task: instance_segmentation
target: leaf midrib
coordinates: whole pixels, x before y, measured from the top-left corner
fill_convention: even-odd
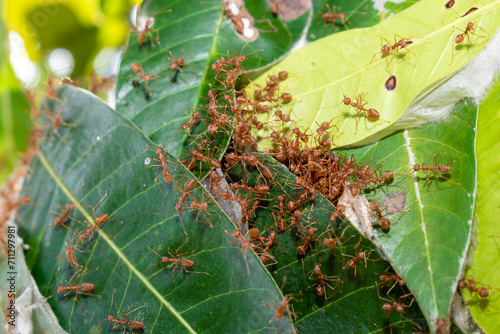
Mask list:
[[[418,180],[415,174],[412,173],[412,182],[414,186],[416,198],[421,219],[420,226],[424,235],[426,253],[426,259],[428,264],[429,272],[429,283],[432,297],[433,301],[433,307],[437,317],[437,303],[436,288],[434,284],[432,277],[434,273],[430,259],[430,254],[428,238],[424,216],[422,209],[424,205],[423,205],[418,184]],[[404,136],[406,143],[408,160],[411,165],[414,165],[415,163],[413,150],[411,146],[411,140],[414,139],[410,137],[408,130],[404,130]]]

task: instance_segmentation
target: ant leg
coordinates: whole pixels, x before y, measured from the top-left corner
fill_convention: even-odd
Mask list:
[[[96,219],[95,212],[95,208],[103,201],[106,196],[107,196],[108,192],[106,190],[105,194],[97,204],[92,208],[94,219],[94,220]]]
[[[159,184],[157,181],[157,180],[160,176],[160,174],[161,176],[163,172],[164,171],[160,172],[154,180],[157,185],[159,189],[162,193],[164,196],[163,200],[164,198],[165,200],[166,196],[165,193],[164,193]],[[154,165],[157,166],[162,166],[160,165]],[[152,165],[151,167],[153,167]]]
[[[196,71],[192,64],[190,63],[185,64],[188,65],[193,69],[193,72],[198,78],[199,76]]]

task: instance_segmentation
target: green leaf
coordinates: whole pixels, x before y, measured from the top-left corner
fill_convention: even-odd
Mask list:
[[[281,84],[280,92],[289,92],[293,97],[292,101],[281,108],[284,113],[292,112],[299,126],[315,131],[323,121],[330,122],[338,129],[333,136],[335,144],[339,146],[364,143],[373,139],[373,135],[381,131],[392,132],[390,126],[395,124],[415,98],[431,86],[436,85],[462,67],[481,51],[496,32],[500,23],[500,1],[479,1],[473,3],[480,8],[463,18],[459,17],[470,9],[471,3],[457,1],[454,7],[446,9],[443,3],[430,0],[424,0],[371,28],[350,30],[321,39],[293,53],[269,72],[262,75],[254,84],[263,86],[269,73],[288,71],[288,79]],[[367,119],[361,110],[343,104],[344,94],[355,102],[355,97],[362,93],[366,109],[371,108],[378,109],[380,120]],[[380,38],[385,37],[392,45],[395,39],[408,38],[413,42],[407,47],[384,57],[380,52],[382,44],[388,44]],[[465,28],[469,21],[479,27],[459,45],[454,43],[455,37]],[[261,149],[268,148],[270,144],[265,138],[269,136],[265,128],[260,135],[265,139],[260,142]],[[252,96],[254,87],[246,91]]]
[[[334,1],[336,0],[328,0],[326,1],[312,1],[313,9],[314,13],[308,30],[307,37],[309,41],[313,41],[335,33],[341,32],[345,30],[369,27],[374,25],[380,22],[381,17],[378,11],[375,7],[372,2],[361,0],[356,1],[348,0]],[[324,23],[323,16],[324,13],[328,13],[339,14],[344,13],[346,17],[343,23],[339,18],[334,22]]]
[[[304,32],[307,19],[306,15],[285,23],[273,17],[266,0],[262,0],[250,2],[248,9],[252,15],[262,21],[254,24],[261,29],[257,40],[248,44],[238,37],[229,20],[224,16],[221,1],[166,1],[150,0],[144,2],[140,11],[140,17],[154,17],[155,22],[153,26],[159,33],[159,45],[151,46],[149,36],[143,48],[138,44],[136,35],[131,36],[122,58],[117,83],[117,109],[141,128],[154,143],[165,144],[166,149],[176,156],[181,156],[195,136],[184,133],[180,129],[182,123],[187,122],[193,109],[209,102],[206,98],[210,83],[214,82],[214,75],[211,70],[211,63],[221,56],[227,57],[229,51],[232,57],[235,52],[249,53],[259,50],[266,50],[249,55],[243,66],[248,71],[266,66],[290,50]],[[150,95],[142,82],[134,86],[135,79],[127,77],[133,74],[130,67],[132,62],[142,65],[145,73],[157,74],[168,80],[157,79],[158,86],[152,80],[148,83],[153,95]],[[185,63],[190,63],[194,69],[187,65],[182,69],[186,79],[178,70],[170,72],[169,50],[177,58],[181,56],[183,49]],[[198,124],[197,134],[207,128],[202,124]],[[172,12],[160,13],[171,8]],[[227,137],[222,142],[227,145]],[[270,24],[276,28],[275,32]]]
[[[499,212],[500,194],[497,190],[500,184],[500,148],[498,144],[500,140],[500,135],[498,131],[500,106],[500,85],[499,76],[497,75],[496,82],[492,87],[479,106],[478,131],[476,148],[477,152],[477,177],[478,181],[477,192],[477,197],[474,220],[477,225],[477,235],[474,240],[477,244],[473,258],[472,266],[467,270],[466,277],[471,277],[482,283],[477,286],[486,286],[496,288],[500,287],[500,270],[498,266],[498,253],[500,245],[500,229],[496,216]],[[469,306],[473,318],[486,333],[493,333],[500,330],[500,325],[493,314],[497,314],[500,307],[500,294],[494,290],[490,290],[490,297],[483,299],[467,291],[461,290]]]
[[[302,231],[291,225],[291,214],[285,213],[287,229],[280,234],[277,230],[277,220],[280,216],[278,210],[280,203],[277,198],[281,194],[285,195],[285,209],[290,199],[298,199],[294,192],[302,194],[304,190],[293,187],[295,176],[279,163],[271,162],[272,158],[266,158],[266,165],[276,173],[274,178],[281,181],[279,185],[272,187],[270,196],[259,203],[259,207],[264,206],[253,219],[265,238],[272,229],[277,231],[277,245],[269,250],[274,259],[268,261],[269,269],[277,283],[283,282],[283,294],[294,294],[299,301],[293,302],[293,309],[297,314],[295,324],[299,333],[331,333],[333,328],[338,332],[347,332],[360,333],[377,332],[377,328],[389,332],[394,325],[402,333],[425,332],[427,327],[425,319],[416,302],[410,308],[406,308],[403,315],[393,311],[388,318],[381,306],[387,302],[392,302],[390,297],[396,301],[408,291],[395,287],[388,298],[386,294],[390,286],[382,288],[378,276],[385,273],[391,265],[377,254],[377,247],[346,221],[338,221],[332,224],[329,218],[336,208],[320,194],[300,207]],[[318,296],[315,291],[317,281],[312,273],[315,264],[320,264],[322,274],[330,277],[334,276],[335,280],[325,282],[335,289],[324,286],[328,300],[324,295]],[[311,227],[317,228],[310,248],[305,255],[298,255],[297,247],[305,242],[306,230]],[[363,262],[358,262],[355,270],[347,268],[347,263],[355,253],[364,251],[369,253],[366,269]],[[341,248],[330,249],[324,245],[323,240],[336,235],[341,238],[342,244]],[[237,183],[244,174],[237,171],[230,174],[232,180]],[[412,301],[410,297],[402,300],[402,305],[408,305]],[[386,300],[378,297],[376,281],[380,290],[380,296]],[[239,196],[245,199],[245,193],[240,191]],[[249,178],[253,176],[246,171]]]
[[[64,104],[63,120],[75,126],[60,127],[59,132],[66,142],[56,136],[44,142],[31,166],[33,172],[22,193],[32,197],[33,204],[22,207],[19,213],[20,234],[30,248],[27,252],[27,262],[43,296],[51,296],[67,280],[77,284],[79,278],[95,285],[91,296],[79,295],[80,308],[72,292],[68,297],[57,293],[49,301],[63,328],[70,332],[86,333],[111,330],[112,324],[106,321],[109,314],[118,315],[114,307],[110,309],[113,292],[118,311],[145,306],[130,314],[129,319],[139,319],[148,333],[162,333],[167,328],[174,333],[191,332],[275,332],[268,322],[274,315],[274,309],[263,305],[283,298],[277,286],[256,256],[251,253],[243,254],[239,247],[228,242],[235,240],[223,230],[232,231],[236,228],[197,180],[184,203],[180,220],[175,206],[181,194],[180,185],[194,177],[171,155],[167,153],[168,169],[174,180],[172,184],[161,183],[166,200],[155,183],[155,178],[162,169],[157,166],[155,151],[147,137],[132,123],[93,95],[72,86],[63,86],[58,92],[58,97]],[[63,255],[67,245],[76,242],[88,250],[76,251],[76,262],[92,272],[80,277],[64,258],[58,270],[58,256]],[[69,214],[75,221],[67,221],[68,229],[51,225],[56,216],[49,210],[58,211],[57,206],[74,202],[76,209]],[[110,218],[94,230],[92,243],[76,241],[77,234],[95,224],[92,217],[94,206],[96,215],[108,213]],[[162,263],[155,265],[160,259],[151,249],[163,256],[173,257],[178,253],[193,261],[194,265],[185,270]],[[186,208],[194,201],[207,203],[206,212]],[[60,100],[52,100],[47,102],[52,112],[60,108]],[[290,321],[281,321],[276,325],[283,329],[294,330]]]
[[[395,216],[389,215],[392,224],[389,233],[377,233],[377,239],[395,270],[404,278],[417,300],[434,332],[437,317],[448,318],[453,295],[462,272],[470,239],[472,212],[475,196],[476,167],[474,149],[477,106],[467,100],[457,104],[449,117],[437,123],[432,123],[419,128],[399,132],[376,143],[362,148],[350,150],[339,150],[347,154],[354,154],[357,162],[367,162],[371,160],[382,163],[384,170],[391,170],[397,175],[391,184],[375,193],[371,192],[366,195],[370,201],[375,201],[386,207],[395,202],[401,212],[409,211]],[[415,174],[411,174],[411,166],[415,164],[434,166],[433,160],[435,155],[440,155],[444,158],[436,157],[436,164],[449,164],[452,171],[439,178],[436,174],[426,176],[423,170]]]

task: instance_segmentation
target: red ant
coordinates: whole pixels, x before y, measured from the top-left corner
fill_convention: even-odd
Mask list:
[[[329,232],[328,228],[322,235],[326,233],[328,234],[328,238],[324,238],[323,240],[323,244],[328,247],[334,251],[334,255],[336,256],[335,250],[337,245],[340,247],[356,235],[353,234],[347,239],[342,242],[342,238],[343,238],[345,233],[350,226],[351,225],[347,225],[342,232],[341,236],[339,238],[335,232],[337,231],[332,231],[332,232],[335,237],[333,239]],[[341,228],[340,226],[339,229]]]
[[[196,221],[204,223],[207,223],[199,220],[199,216],[202,211],[206,213],[207,215],[212,216],[217,216],[214,214],[212,214],[207,211],[209,202],[207,202],[203,201],[203,196],[202,194],[202,199],[199,203],[196,199],[193,198],[193,200],[189,206],[187,207],[194,210],[198,210],[198,213],[196,217]],[[212,228],[213,228],[212,222],[208,221],[208,225]]]
[[[276,116],[282,121],[286,123],[291,121],[291,118],[289,114],[284,114],[280,111],[282,110],[279,110],[275,111],[275,116]]]
[[[334,290],[339,284],[344,283],[339,277],[335,276],[326,276],[322,274],[321,269],[321,263],[315,263],[314,268],[309,277],[309,279],[315,279],[319,281],[311,285],[308,289],[312,287],[316,286],[315,290],[316,296],[320,296],[324,295],[325,299],[327,300],[332,297],[335,293],[328,298],[326,292],[325,285],[329,287],[330,289]],[[339,283],[334,287],[330,286],[326,281],[334,281]]]
[[[170,64],[170,75],[172,79],[172,72],[178,69],[182,74],[187,85],[188,83],[182,68],[187,65],[191,66],[192,69],[196,76],[198,76],[194,68],[191,63],[185,63],[185,61],[183,57],[184,52],[188,53],[183,49],[180,57],[179,58],[175,58],[170,50],[169,52],[170,56],[168,59],[171,63]]]
[[[195,179],[187,179],[184,184],[183,191],[176,190],[174,190],[183,194],[180,198],[174,198],[179,201],[178,202],[175,207],[178,212],[180,213],[182,209],[182,203],[184,203],[188,196],[191,196],[189,192],[189,190],[193,188],[196,184],[196,183]]]
[[[396,285],[402,286],[406,285],[406,283],[399,275],[390,273],[388,270],[390,267],[386,269],[386,273],[389,275],[384,274],[379,276],[380,281],[384,284],[381,287],[381,288],[394,281],[394,283],[388,291],[387,294],[388,295]]]
[[[34,118],[38,118],[40,114],[40,111],[35,100],[35,98],[32,92],[32,89],[30,88],[26,88],[25,93],[26,91],[26,97],[27,97],[30,104],[30,108],[31,110],[30,115]]]
[[[152,27],[155,21],[154,18],[148,18],[146,21],[144,29],[138,33],[133,33],[133,35],[137,34],[138,36],[137,40],[142,49],[144,47],[143,45],[146,41],[146,36],[147,34],[150,38],[151,46],[155,47],[154,43],[155,41],[157,45],[160,45],[159,36],[158,30],[153,28]],[[164,13],[171,12],[171,8],[170,10],[167,10],[156,13],[155,15],[162,13]],[[151,34],[151,30],[152,31],[156,33],[156,37],[155,37]]]
[[[329,5],[327,3],[326,8],[327,6],[327,11],[326,13],[322,13],[322,17],[325,28],[326,34],[328,34],[327,23],[331,23],[333,28],[335,29],[335,23],[337,19],[343,24],[346,29],[348,29],[344,22],[346,18],[346,14],[342,12],[337,14],[336,12],[336,8],[337,7],[333,6],[333,13]]]
[[[336,218],[338,218],[343,221],[344,221],[343,217],[342,217],[344,213],[347,209],[345,205],[339,204],[337,204],[335,208],[335,212],[330,215],[329,218],[330,223],[334,223],[336,220]]]
[[[53,132],[57,137],[59,137],[66,145],[66,140],[58,133],[58,129],[62,126],[67,126],[76,127],[76,125],[74,124],[69,123],[65,122],[62,118],[62,113],[63,111],[67,111],[67,109],[63,109],[61,110],[62,105],[65,103],[65,99],[56,108],[53,115],[52,115],[48,112],[46,113],[46,117],[52,120],[52,127],[51,136]]]
[[[250,269],[248,263],[246,259],[246,253],[247,253],[249,249],[254,249],[255,247],[256,246],[244,237],[241,234],[239,230],[235,230],[231,233],[230,233],[225,229],[223,229],[225,233],[226,233],[236,240],[230,241],[231,244],[235,245],[239,242],[241,245],[242,251],[245,255],[244,259],[246,264],[247,270],[247,274],[250,275]]]
[[[387,63],[387,56],[395,52],[399,54],[401,54],[398,49],[406,49],[412,53],[416,56],[415,53],[408,49],[406,47],[413,43],[409,38],[404,38],[398,35],[394,35],[394,44],[390,45],[392,44],[387,40],[383,36],[382,39],[389,44],[382,45],[381,51],[375,54],[371,61],[372,63],[374,58],[375,58],[377,54],[381,53],[385,55],[386,61]],[[398,41],[396,40],[396,36],[402,38]]]
[[[191,117],[191,118],[188,122],[184,123],[181,125],[181,129],[185,131],[192,127],[197,123],[201,116],[201,113],[199,112],[194,112]]]
[[[462,30],[454,26],[453,31],[456,29],[462,32],[456,36],[454,42],[455,44],[459,44],[463,42],[465,38],[466,35],[467,36],[468,42],[470,45],[476,45],[471,43],[469,33],[475,36],[481,37],[482,38],[486,38],[483,36],[478,35],[473,31],[479,29],[486,33],[486,31],[480,27],[471,22],[468,22],[465,30]],[[455,46],[453,44],[452,49],[452,59],[450,65],[453,63],[453,59]]]
[[[316,130],[318,137],[318,142],[320,142],[321,137],[328,134],[328,132],[332,127],[332,126],[333,118],[330,122],[324,122],[320,124],[318,129],[316,129]],[[340,132],[337,126],[335,125],[333,125],[337,130],[339,132]],[[323,143],[319,145],[325,146],[327,146]]]
[[[116,312],[119,318],[118,319],[114,316],[110,314],[113,303],[114,295],[116,291],[116,289],[115,288],[112,294],[112,299],[107,319],[109,322],[113,322],[117,324],[111,329],[113,330],[119,326],[117,325],[122,325],[129,328],[132,334],[134,329],[142,329],[144,326],[143,322],[139,320],[135,320],[129,321],[127,317],[130,313],[132,313],[141,308],[147,305],[147,303],[125,314],[125,309],[122,311],[123,313],[124,320],[121,319],[118,309],[116,307],[116,303],[115,306]],[[125,334],[126,329],[125,327],[124,332]],[[130,307],[126,309],[127,311]]]
[[[305,239],[305,242],[297,247],[297,253],[300,255],[305,255],[309,247],[310,248],[312,249],[311,242],[318,240],[312,238],[317,230],[318,229],[311,226],[306,231],[307,235],[305,237],[300,235],[298,235],[300,238]]]
[[[65,242],[66,248],[64,251],[64,255],[56,255],[59,260],[58,270],[60,270],[60,264],[62,259],[65,258],[73,268],[78,269],[84,268],[83,267],[83,266],[78,264],[76,261],[75,251],[79,251],[81,253],[85,252],[83,248],[75,244],[70,246],[70,245],[78,236],[75,231],[73,238],[69,241],[69,244],[67,241]]]
[[[416,299],[412,298],[411,303],[407,305],[401,304],[401,300],[412,294],[410,293],[399,297],[399,299],[397,303],[391,296],[387,295],[390,299],[385,298],[380,296],[379,290],[378,286],[376,286],[379,299],[384,300],[390,302],[388,303],[383,304],[382,308],[386,313],[386,318],[393,312],[391,311],[395,311],[398,313],[403,313],[405,308],[410,308],[415,300]]]
[[[100,214],[100,215],[96,217],[95,213],[95,209],[104,199],[107,195],[107,190],[105,194],[101,199],[92,209],[94,220],[92,224],[87,222],[85,222],[91,226],[89,229],[83,231],[78,235],[79,239],[79,241],[83,244],[86,240],[88,236],[90,242],[93,237],[94,233],[94,230],[99,229],[101,233],[105,233],[99,228],[99,224],[101,224],[105,223],[108,219],[109,215],[107,214]]]
[[[479,301],[479,298],[487,298],[490,294],[488,290],[493,289],[495,289],[494,288],[482,286],[481,287],[477,287],[478,284],[483,284],[479,282],[472,278],[466,278],[464,277],[459,281],[458,286],[461,289],[468,289],[472,295],[473,293],[475,298]]]
[[[95,285],[93,283],[87,282],[80,283],[80,277],[96,271],[100,268],[98,267],[94,271],[88,272],[86,271],[78,276],[78,284],[73,283],[71,282],[74,277],[79,271],[74,274],[69,281],[65,280],[68,286],[58,286],[56,292],[52,295],[46,298],[48,299],[52,297],[56,293],[61,293],[67,291],[63,296],[64,297],[73,291],[75,291],[75,299],[85,311],[87,313],[87,311],[80,302],[77,298],[79,294],[94,296],[101,298],[101,296],[92,294],[88,292],[94,289]]]
[[[168,169],[168,161],[166,157],[166,152],[161,148],[157,148],[155,152],[157,154],[157,158],[152,159],[161,163],[156,165],[152,165],[149,167],[162,167],[163,169],[156,177],[154,180],[160,190],[163,194],[165,200],[166,196],[163,191],[157,181],[157,180],[160,176],[161,175],[166,183],[171,184],[173,180],[172,176]]]
[[[374,203],[370,203],[369,208],[371,211],[375,211],[378,219],[379,221],[371,225],[380,225],[381,229],[384,231],[388,231],[390,230],[391,224],[390,220],[386,218],[382,218],[386,215],[382,215],[382,211],[385,209],[381,210],[378,204]]]
[[[238,241],[230,241],[230,243],[236,245],[238,242],[241,243],[242,249],[245,254],[249,249],[254,249],[255,245],[248,240],[242,236],[239,230],[236,230],[231,233],[224,229],[225,232],[232,237]]]
[[[138,77],[138,79],[134,81],[134,85],[136,85],[142,80],[144,80],[145,86],[146,88],[149,92],[150,96],[154,96],[153,95],[148,85],[149,80],[154,80],[157,85],[158,85],[158,81],[157,83],[156,79],[159,78],[163,80],[166,80],[158,75],[153,75],[149,73],[145,74],[143,70],[142,65],[139,65],[135,63],[131,63],[130,67],[132,71],[137,74],[132,74],[124,78],[134,77]]]
[[[354,256],[347,254],[342,253],[342,248],[340,248],[341,254],[344,256],[350,257],[351,258],[343,268],[343,269],[347,268],[354,269],[354,275],[356,276],[357,267],[357,263],[364,260],[364,267],[367,268],[367,260],[371,252],[375,251],[375,250],[360,252],[356,252]],[[361,236],[358,243],[354,248],[354,250],[356,250],[360,244],[362,240]]]
[[[58,213],[53,211],[49,211],[59,216],[57,217],[56,217],[54,221],[51,225],[58,226],[62,226],[68,229],[68,228],[65,224],[70,212],[75,209],[75,205],[73,203],[67,204],[65,210],[63,210],[61,205],[58,206],[58,209],[63,213]]]
[[[149,249],[158,255],[162,260],[154,265],[155,266],[161,263],[170,263],[169,268],[173,267],[172,272],[173,277],[175,283],[175,276],[174,271],[178,268],[179,264],[186,273],[196,273],[209,275],[208,273],[204,272],[189,271],[185,268],[189,268],[195,265],[193,261],[189,259],[183,258],[183,255],[190,254],[194,252],[195,250],[188,252],[180,254],[177,252],[189,241],[187,237],[185,241],[176,251],[176,257],[170,251],[167,247],[167,251],[171,258],[167,256],[162,256],[148,246]]]
[[[138,33],[138,35],[137,40],[139,45],[143,48],[143,43],[145,43],[146,39],[146,33],[150,38],[151,46],[155,47],[154,42],[156,42],[158,46],[160,44],[159,39],[159,34],[157,29],[153,28],[152,27],[154,23],[154,18],[150,18],[146,21],[144,29]],[[151,33],[152,30],[156,33],[156,37],[154,37]]]
[[[441,164],[437,165],[436,158],[437,156],[443,159],[445,158],[439,155],[434,155],[434,160],[433,158],[434,165],[432,166],[428,166],[425,162],[421,164],[423,165],[416,164],[412,167],[412,171],[416,172],[420,170],[425,170],[426,172],[422,178],[426,179],[427,183],[428,187],[429,186],[429,182],[428,182],[430,178],[434,173],[439,177],[441,177],[447,180],[449,180],[449,179],[438,173],[448,173],[451,171],[451,167],[449,165],[445,164]],[[452,163],[456,162],[453,159]]]
[[[344,94],[344,99],[341,101],[346,105],[350,105],[350,106],[358,109],[358,113],[356,115],[356,132],[357,134],[358,122],[358,118],[361,112],[363,112],[366,118],[370,118],[375,120],[379,119],[380,115],[378,111],[372,108],[368,109],[364,108],[364,106],[367,103],[363,101],[363,95],[365,95],[365,93],[361,93],[355,97],[355,101],[353,102],[348,96],[347,98]]]
[[[290,295],[286,295],[284,299],[279,302],[281,303],[277,306],[272,304],[264,304],[264,306],[271,307],[275,308],[275,314],[273,318],[269,321],[269,324],[275,327],[277,327],[273,324],[273,320],[276,319],[276,321],[282,321],[287,319],[281,319],[287,314],[290,316],[295,316],[296,313],[292,312],[290,312],[289,308],[289,304],[292,299],[297,301],[301,301]]]

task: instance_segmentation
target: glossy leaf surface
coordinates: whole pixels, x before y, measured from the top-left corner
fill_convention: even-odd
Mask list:
[[[466,277],[475,279],[480,282],[477,287],[483,286],[495,288],[500,287],[500,270],[497,265],[500,258],[500,229],[497,218],[499,213],[500,194],[498,190],[500,183],[500,148],[498,144],[500,140],[500,135],[498,131],[500,110],[500,83],[497,75],[497,80],[479,106],[477,145],[477,175],[478,183],[474,222],[477,226],[477,234],[474,238],[475,251],[472,266],[466,271]],[[500,330],[500,324],[496,320],[500,314],[500,294],[495,290],[489,290],[490,296],[483,299],[476,294],[461,290],[470,308],[473,318],[486,333],[493,333]]]
[[[267,165],[276,173],[275,178],[280,180],[280,186],[272,186],[270,195],[260,203],[254,222],[261,232],[261,236],[267,237],[271,231],[277,231],[276,245],[270,249],[270,253],[274,258],[267,261],[268,269],[278,284],[282,284],[284,294],[296,298],[291,303],[296,314],[295,325],[299,332],[310,333],[331,333],[333,328],[339,332],[349,332],[360,333],[377,332],[377,328],[388,334],[393,328],[398,328],[398,332],[407,333],[426,330],[425,318],[415,302],[401,314],[394,311],[387,318],[387,314],[382,308],[383,303],[399,301],[407,307],[411,304],[412,296],[398,298],[409,292],[405,288],[395,287],[390,294],[386,295],[392,284],[383,286],[378,277],[390,271],[390,264],[381,258],[374,244],[360,234],[349,222],[338,219],[330,224],[330,215],[335,212],[335,207],[320,194],[297,209],[302,212],[300,220],[301,227],[292,226],[291,220],[292,216],[286,208],[290,200],[296,200],[305,191],[294,185],[295,176],[278,163],[272,163],[269,157]],[[284,216],[287,227],[285,231],[279,233],[277,221],[282,216],[277,196],[285,195]],[[305,255],[298,254],[298,248],[307,242],[307,231],[310,227],[316,229]],[[367,261],[360,260],[354,269],[347,267],[348,262],[358,252],[366,252]],[[324,243],[325,239],[338,237],[343,245],[330,249]],[[325,276],[324,283],[320,283],[313,271],[316,264],[320,265],[321,273]],[[244,173],[235,173],[230,175],[235,183]],[[318,295],[316,288],[322,287],[326,293]]]
[[[383,164],[384,170],[392,170],[396,176],[386,189],[368,193],[368,199],[375,201],[389,210],[398,211],[395,215],[388,215],[392,224],[389,233],[379,233],[377,238],[393,267],[405,280],[409,288],[414,294],[427,319],[433,326],[438,316],[447,318],[451,307],[451,302],[458,280],[461,276],[470,240],[472,216],[475,197],[476,167],[474,149],[477,106],[466,100],[457,104],[451,114],[445,119],[437,123],[431,123],[420,128],[412,129],[397,133],[374,144],[362,148],[342,151],[346,154],[354,154],[358,162],[376,161]],[[436,155],[436,165],[447,164],[452,168],[449,173],[433,173],[423,170],[411,173],[411,167],[417,164],[424,166],[436,166],[433,160]]]
[[[19,231],[21,236],[30,247],[26,254],[28,264],[44,297],[52,295],[59,286],[89,282],[95,285],[91,295],[79,295],[77,304],[73,292],[66,296],[55,294],[49,301],[62,326],[69,332],[109,331],[113,326],[106,319],[110,313],[118,318],[122,311],[138,309],[127,317],[142,321],[147,333],[163,333],[166,327],[173,332],[275,332],[268,322],[274,315],[274,309],[262,305],[282,298],[280,291],[257,257],[251,253],[243,254],[239,247],[230,243],[234,239],[223,230],[231,232],[235,227],[197,180],[180,210],[181,220],[175,207],[181,194],[180,185],[193,178],[172,155],[167,155],[168,169],[175,181],[170,184],[159,182],[167,196],[165,200],[154,180],[162,169],[158,167],[154,148],[148,147],[151,143],[135,125],[91,94],[71,86],[65,86],[58,91],[58,98],[64,101],[63,120],[75,126],[60,127],[61,138],[54,136],[43,143],[32,165],[33,174],[25,185],[23,194],[31,196],[33,204],[25,205],[20,211]],[[77,208],[69,214],[73,220],[65,222],[68,228],[52,226],[59,205],[63,206],[73,202]],[[78,272],[63,257],[66,248],[75,244],[76,263],[87,268],[88,273]],[[98,215],[108,213],[110,218],[92,231],[82,243],[80,237],[82,232],[94,225],[93,210]],[[161,259],[152,250],[163,256],[178,258],[178,254],[192,261],[191,265],[174,263],[158,263]],[[189,209],[192,203],[207,203],[205,211]],[[293,330],[290,321],[281,321],[277,324],[284,329]],[[55,111],[61,101],[49,101],[50,108]],[[115,289],[114,299],[118,312],[110,304]]]
[[[214,82],[214,75],[211,70],[211,63],[221,56],[228,57],[228,51],[232,57],[236,53],[252,53],[244,63],[244,68],[248,71],[266,66],[289,51],[302,34],[307,20],[306,15],[285,23],[272,16],[266,0],[249,2],[248,12],[261,21],[254,23],[261,30],[257,40],[248,44],[237,35],[231,23],[223,13],[222,1],[164,1],[151,0],[143,2],[139,18],[154,17],[154,27],[158,32],[158,45],[152,46],[150,36],[141,48],[138,42],[137,33],[133,33],[123,54],[117,84],[117,109],[141,128],[152,141],[159,144],[165,144],[165,148],[177,156],[181,155],[195,136],[179,131],[182,123],[187,122],[193,110],[208,102],[207,95],[209,84]],[[131,63],[142,65],[144,72],[159,76],[164,79],[157,78],[158,85],[151,79],[148,84],[151,94],[147,90],[143,81],[133,84],[138,78],[129,78],[133,73],[131,69]],[[183,55],[186,65],[180,69],[171,69],[171,62],[168,57],[172,58],[169,51],[177,58]],[[205,129],[203,125],[199,123],[197,133]],[[156,38],[156,32],[152,30],[152,35]],[[172,12],[161,13],[167,10]]]
[[[299,126],[315,131],[323,121],[336,126],[333,136],[336,145],[342,146],[369,141],[370,136],[387,128],[399,119],[413,100],[428,88],[456,72],[480,52],[496,32],[500,23],[500,1],[460,1],[448,10],[440,1],[424,0],[371,28],[345,31],[314,42],[292,54],[279,64],[255,81],[256,85],[264,86],[267,76],[284,70],[289,72],[288,79],[280,85],[280,92],[290,93],[294,99],[280,108],[284,113],[292,112]],[[366,113],[351,105],[345,105],[343,101],[346,96],[354,103],[364,106],[365,110],[376,109],[381,118],[367,118]],[[399,48],[386,55],[380,52],[382,45],[395,43],[402,39],[408,43],[405,48]],[[465,36],[463,43],[455,44],[455,38],[470,22],[474,23],[471,33]],[[473,5],[479,8],[475,11],[461,18]],[[260,149],[265,149],[269,146],[265,139],[260,143]],[[254,88],[248,88],[247,93],[252,96]],[[270,136],[265,131],[260,133],[264,138]]]

